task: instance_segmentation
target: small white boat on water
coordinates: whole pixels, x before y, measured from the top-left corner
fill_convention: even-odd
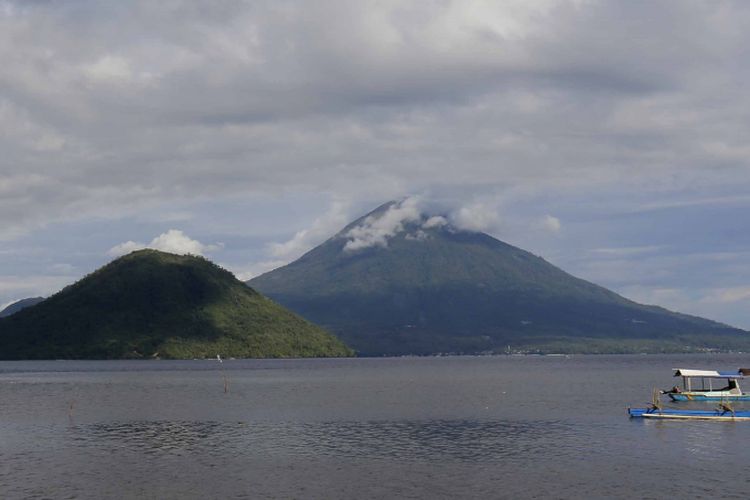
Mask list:
[[[750,400],[750,393],[744,393],[740,386],[740,381],[750,376],[750,369],[742,369],[732,372],[709,370],[701,370],[676,368],[674,377],[682,377],[682,387],[674,386],[671,390],[662,392],[669,396],[672,401],[737,401]]]

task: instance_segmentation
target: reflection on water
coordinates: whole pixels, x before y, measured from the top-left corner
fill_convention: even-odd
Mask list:
[[[201,451],[209,453],[214,449],[226,449],[226,444],[234,442],[233,435],[237,435],[238,426],[214,422],[183,422],[161,421],[153,422],[144,421],[140,422],[107,423],[79,425],[70,426],[70,436],[74,445],[83,447],[103,445],[115,450],[125,448],[148,454]]]
[[[394,422],[335,422],[318,425],[307,425],[302,428],[300,444],[314,454],[319,453],[358,456],[373,458],[408,460],[453,460],[475,462],[484,462],[502,460],[542,450],[547,442],[563,440],[566,429],[564,425],[554,422],[460,421]]]
[[[289,454],[299,457],[320,457],[410,460],[445,460],[489,463],[544,452],[550,457],[561,456],[571,451],[565,445],[571,435],[570,426],[557,422],[474,421],[469,420],[451,421],[432,421],[334,422],[308,423],[253,423],[148,421],[73,425],[69,428],[73,446],[105,446],[115,450],[124,448],[148,454],[192,454],[272,455]]]
[[[233,389],[226,395],[216,365],[208,362],[42,362],[0,363],[0,499],[68,498],[87,499],[298,498],[302,499],[397,498],[746,498],[750,483],[746,470],[750,423],[654,422],[627,419],[626,405],[645,403],[652,388],[671,382],[672,366],[707,368],[748,366],[750,357],[587,356],[567,358],[472,357],[396,359],[241,361],[226,363]]]

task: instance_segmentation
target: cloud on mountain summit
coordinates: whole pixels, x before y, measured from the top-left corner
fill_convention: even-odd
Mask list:
[[[194,255],[204,255],[208,252],[214,251],[221,248],[222,244],[204,244],[187,236],[184,232],[180,230],[171,229],[156,237],[148,244],[136,242],[131,240],[117,245],[111,248],[107,253],[109,256],[118,257],[132,252],[138,250],[148,248],[181,255],[191,254]]]
[[[389,239],[404,230],[404,223],[418,221],[423,216],[419,207],[419,199],[414,196],[388,206],[384,213],[369,216],[359,225],[349,230],[344,236],[347,240],[343,249],[348,252],[376,246],[387,247]]]
[[[407,238],[417,240],[427,240],[427,233],[423,230],[450,226],[455,229],[471,231],[491,231],[498,228],[500,221],[498,210],[495,206],[489,203],[476,202],[463,206],[451,208],[443,202],[441,210],[448,212],[447,217],[429,212],[429,206],[433,204],[428,198],[421,196],[412,196],[389,206],[385,212],[369,216],[359,225],[351,229],[344,235],[348,240],[344,247],[344,251],[352,251],[375,246],[387,247],[388,240],[405,229],[405,223],[424,220],[418,230],[413,234],[408,234]]]
[[[430,217],[422,224],[422,228],[427,229],[442,227],[449,224],[448,220],[444,217],[439,215],[435,215]]]
[[[490,204],[478,202],[458,208],[450,214],[452,224],[459,229],[474,231],[490,231],[498,226],[500,222],[500,218],[497,208]]]

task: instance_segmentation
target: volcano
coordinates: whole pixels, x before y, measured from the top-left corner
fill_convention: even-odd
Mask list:
[[[421,213],[403,201],[386,203],[351,224],[292,263],[250,280],[247,284],[305,318],[330,330],[361,355],[421,355],[447,353],[553,352],[609,353],[630,352],[681,352],[742,349],[750,347],[749,333],[714,321],[633,302],[612,291],[569,274],[539,257],[481,232],[462,230],[451,224],[445,216]]]

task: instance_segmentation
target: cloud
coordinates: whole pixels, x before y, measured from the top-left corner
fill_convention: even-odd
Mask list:
[[[239,280],[246,281],[272,270],[288,264],[288,261],[284,260],[267,260],[254,263],[248,266],[245,266],[238,269],[236,265],[234,273]],[[222,267],[228,267],[227,265]]]
[[[422,228],[427,229],[436,228],[445,226],[449,224],[448,220],[442,216],[432,216],[423,223]]]
[[[744,285],[733,287],[684,288],[676,287],[643,287],[638,285],[623,288],[620,292],[627,297],[640,303],[658,305],[672,310],[704,317],[745,329],[750,329],[747,317],[743,312],[750,304],[750,286]]]
[[[0,296],[6,298],[7,302],[6,306],[16,301],[34,296],[48,296],[58,291],[63,287],[73,282],[76,277],[69,275],[57,275],[53,276],[43,275],[2,275],[0,278]]]
[[[711,293],[701,299],[702,301],[710,303],[716,302],[721,303],[750,302],[750,286],[741,286],[725,288],[719,288],[711,290]]]
[[[629,247],[609,248],[596,248],[591,250],[592,253],[619,258],[625,256],[634,256],[646,254],[651,254],[657,252],[663,248],[655,245],[650,246]]]
[[[562,227],[560,219],[556,217],[550,215],[546,215],[542,218],[541,223],[542,227],[554,233],[558,233]]]
[[[322,216],[315,219],[309,228],[297,231],[292,238],[283,243],[271,243],[269,246],[269,254],[278,261],[288,262],[297,258],[307,251],[329,238],[334,234],[349,221],[349,204],[339,201],[335,201],[330,207],[327,213]]]
[[[418,241],[424,241],[430,238],[430,235],[426,232],[421,229],[419,229],[413,234],[407,234],[405,235],[405,239],[409,240]]]
[[[489,231],[496,227],[500,222],[500,218],[496,208],[488,203],[477,202],[459,208],[450,214],[452,224],[459,229],[474,231]]]
[[[50,266],[49,269],[50,272],[56,274],[68,275],[72,275],[77,272],[76,267],[68,263],[55,263]]]
[[[201,255],[213,251],[218,250],[223,246],[220,244],[204,244],[187,236],[180,230],[171,229],[154,238],[149,244],[145,244],[132,241],[128,241],[117,245],[110,249],[107,254],[114,257],[121,256],[140,249],[148,248],[181,255],[189,254],[196,255]]]
[[[730,205],[745,206],[750,204],[750,195],[744,194],[731,194],[729,195],[710,197],[706,198],[702,196],[693,196],[689,199],[665,200],[657,200],[638,206],[633,209],[634,212],[643,212],[658,211],[672,209],[681,209],[693,207],[708,207],[724,205]]]
[[[143,249],[148,248],[148,245],[141,243],[135,242],[129,239],[129,241],[121,243],[115,246],[108,250],[107,255],[116,257],[128,254],[134,251]]]
[[[404,230],[404,223],[418,221],[421,217],[421,212],[418,207],[419,199],[415,197],[409,197],[402,201],[392,204],[381,214],[369,216],[359,225],[349,230],[344,236],[347,240],[343,248],[346,253],[374,246],[387,247],[389,239]]]
[[[675,187],[696,185],[696,179],[725,187],[750,182],[744,138],[750,131],[742,112],[749,100],[741,84],[746,66],[742,50],[750,41],[745,26],[750,13],[738,4],[620,4],[556,0],[537,2],[453,1],[407,5],[396,3],[331,1],[322,6],[299,2],[219,2],[200,10],[183,3],[136,0],[126,7],[119,3],[5,2],[0,22],[0,145],[5,153],[0,183],[23,172],[39,179],[31,185],[16,184],[0,200],[0,230],[8,239],[55,222],[101,216],[120,217],[179,202],[223,196],[257,196],[280,192],[319,193],[357,199],[378,191],[390,197],[438,186],[534,186],[551,191],[573,185],[583,191],[599,186],[632,185],[655,190],[662,178]]]
[[[116,81],[121,81],[126,84],[132,77],[132,72],[130,66],[126,60],[120,57],[106,55],[94,63],[84,66],[83,70],[86,76],[93,80]]]

